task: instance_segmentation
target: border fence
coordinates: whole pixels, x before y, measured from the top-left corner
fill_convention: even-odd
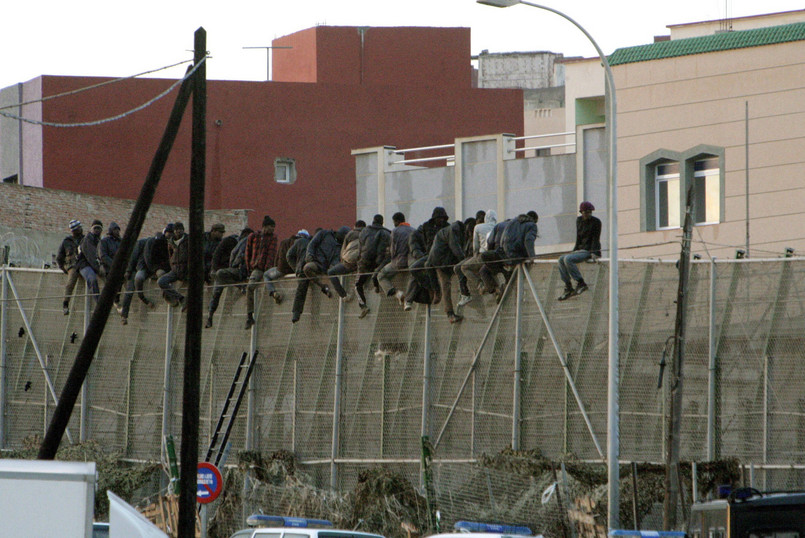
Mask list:
[[[421,435],[429,435],[433,448],[437,487],[449,487],[450,469],[504,449],[534,450],[551,459],[603,460],[607,433],[607,260],[581,267],[591,291],[568,301],[556,302],[562,287],[554,261],[538,261],[516,270],[499,305],[487,294],[464,306],[464,322],[450,325],[439,305],[403,312],[395,299],[369,293],[370,315],[360,320],[357,305],[328,298],[311,286],[302,320],[292,325],[290,307],[295,282],[292,278],[277,285],[287,300],[278,306],[259,290],[256,327],[245,331],[245,298],[237,287],[227,288],[211,329],[204,329],[201,372],[201,451],[207,446],[242,352],[258,352],[258,362],[232,435],[233,450],[292,451],[318,483],[342,492],[354,486],[359,469],[382,465],[419,483]],[[805,463],[805,258],[693,261],[690,275],[681,458],[692,462],[734,457],[753,468],[760,489],[801,488]],[[181,436],[184,314],[165,305],[151,311],[135,299],[125,327],[112,312],[64,442],[94,440],[135,460],[162,460],[165,435]],[[26,437],[43,435],[88,323],[91,302],[77,292],[68,316],[62,314],[63,275],[57,271],[2,267],[0,341],[0,448],[18,448]],[[669,375],[658,389],[659,363],[668,337],[674,334],[678,272],[673,262],[620,261],[620,453],[623,461],[664,462]],[[155,301],[159,290],[152,287],[145,292]]]

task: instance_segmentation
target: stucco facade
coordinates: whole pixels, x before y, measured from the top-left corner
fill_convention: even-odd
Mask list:
[[[277,46],[292,40],[299,49],[278,49],[277,78],[297,80],[265,82],[207,81],[207,209],[249,209],[249,225],[258,227],[264,214],[271,214],[278,223],[277,233],[284,237],[301,228],[334,227],[354,222],[356,201],[354,161],[349,150],[374,144],[377,139],[392,140],[401,145],[432,144],[451,138],[494,132],[523,133],[523,98],[520,90],[485,90],[471,87],[469,28],[424,29],[374,28],[365,31],[363,55],[357,28],[319,27],[274,40]],[[3,120],[0,171],[4,179],[17,174],[20,184],[130,199],[136,198],[165,127],[175,96],[171,94],[143,110],[116,121],[92,127],[58,128]],[[86,122],[121,114],[145,103],[171,86],[170,80],[130,79],[77,94],[22,107],[22,117],[60,123]],[[154,201],[169,205],[186,205],[189,197],[190,125],[188,116],[182,125]],[[24,99],[35,99],[85,87],[110,79],[43,76],[21,84]],[[278,158],[291,164],[293,175],[286,184],[275,180]],[[291,52],[296,63],[291,66],[281,64],[279,51]],[[3,90],[2,100],[17,99],[18,86]],[[433,48],[430,55],[421,55],[426,47]],[[416,47],[409,33],[420,39]],[[404,76],[395,77],[402,65]]]
[[[653,211],[657,201],[652,189],[655,166],[660,160],[695,159],[700,154],[721,159],[719,218],[717,222],[696,226],[692,251],[705,257],[735,257],[737,249],[749,249],[749,254],[756,258],[781,256],[788,246],[801,253],[805,250],[805,238],[801,232],[802,212],[805,202],[802,172],[802,159],[805,139],[805,41],[790,42],[617,65],[613,67],[618,97],[619,227],[623,257],[673,257],[679,254],[680,228],[659,229]]]

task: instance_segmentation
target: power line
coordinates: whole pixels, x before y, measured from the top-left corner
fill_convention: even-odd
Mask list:
[[[119,120],[146,108],[170,93],[192,75],[206,60],[206,58],[193,67],[183,78],[176,81],[167,89],[145,103],[120,114],[110,117],[88,122],[70,123],[58,123],[35,120],[14,115],[0,110],[0,115],[13,119],[36,125],[64,128],[94,126]]]

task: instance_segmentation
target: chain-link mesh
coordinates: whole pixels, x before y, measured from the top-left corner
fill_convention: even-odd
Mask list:
[[[256,330],[244,330],[246,297],[236,285],[226,289],[211,328],[203,330],[200,453],[204,455],[242,353],[258,352],[257,366],[231,435],[232,450],[293,451],[324,487],[333,483],[340,492],[355,486],[357,469],[380,464],[402,471],[414,484],[420,484],[420,435],[428,435],[435,451],[437,492],[457,503],[450,465],[462,465],[509,447],[537,451],[549,459],[602,460],[607,434],[608,264],[584,264],[581,268],[591,291],[558,303],[562,285],[554,262],[538,262],[513,275],[499,306],[491,295],[477,297],[463,309],[464,322],[450,325],[440,305],[419,305],[404,313],[395,299],[367,290],[370,314],[360,319],[357,302],[338,303],[311,285],[301,320],[292,325],[290,309],[297,280],[283,280],[276,285],[286,299],[278,306],[260,288],[257,292]],[[681,458],[691,461],[733,457],[752,467],[755,484],[770,489],[792,488],[805,476],[805,399],[802,395],[805,259],[694,261],[688,291]],[[72,442],[90,438],[133,459],[160,460],[163,432],[180,442],[185,315],[178,309],[169,310],[152,284],[145,293],[160,306],[152,310],[134,298],[127,326],[112,312],[87,380],[83,407],[80,399],[69,425]],[[80,282],[67,316],[61,310],[64,276],[56,271],[7,269],[4,312],[3,427],[2,448],[18,448],[27,436],[43,435],[82,338],[87,309]],[[620,268],[620,440],[622,460],[664,462],[668,390],[672,375],[678,272],[673,262],[623,261]],[[475,482],[462,510],[484,501]],[[665,350],[667,364],[663,372],[659,365]],[[404,274],[394,284],[404,289]]]

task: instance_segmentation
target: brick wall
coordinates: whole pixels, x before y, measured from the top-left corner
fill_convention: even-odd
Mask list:
[[[38,265],[51,262],[52,254],[56,253],[61,241],[68,232],[68,222],[75,218],[82,222],[86,231],[93,219],[102,220],[105,229],[111,221],[117,222],[124,231],[136,201],[84,194],[67,191],[10,184],[1,184],[0,189],[0,248],[7,245],[11,248],[10,260],[17,265]],[[183,221],[188,226],[188,208],[158,204],[151,204],[140,236],[150,235],[162,229],[167,222]],[[212,224],[220,222],[226,226],[227,233],[239,231],[247,224],[247,210],[207,210],[205,214],[205,229],[209,229]]]

